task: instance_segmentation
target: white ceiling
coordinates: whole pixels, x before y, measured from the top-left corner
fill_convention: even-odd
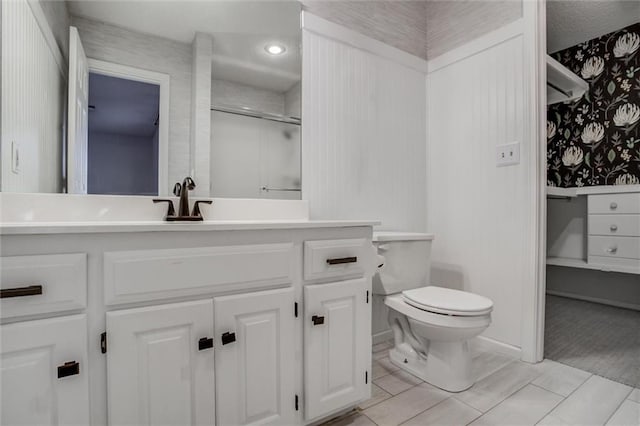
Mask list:
[[[620,29],[640,21],[640,0],[548,0],[547,5],[547,53],[553,53]]]
[[[68,2],[70,14],[112,24],[132,30],[190,44],[196,32],[212,34],[214,42],[213,77],[280,92],[288,90],[301,79],[300,30],[300,4],[296,1],[240,1],[216,0],[202,1],[180,0],[77,0]],[[264,46],[271,42],[276,42],[285,46],[288,51],[283,55],[275,57],[264,52]]]

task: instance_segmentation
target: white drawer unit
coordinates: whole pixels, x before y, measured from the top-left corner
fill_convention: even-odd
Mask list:
[[[601,215],[590,215],[588,219],[588,235],[615,236],[621,236],[640,237],[640,214],[633,215],[633,214],[606,214]]]
[[[371,242],[365,239],[345,239],[343,240],[328,240],[306,241],[304,244],[304,278],[309,281],[326,279],[347,278],[353,278],[365,275],[369,266],[365,261],[371,257],[371,252],[374,250]]]
[[[87,283],[87,257],[85,253],[71,254],[37,255],[21,256],[6,256],[0,258],[0,318],[5,319],[47,313],[68,311],[84,309],[86,305]]]
[[[634,259],[640,259],[640,237],[620,237],[598,236],[588,236],[588,251],[590,256],[597,256],[621,258]]]
[[[107,305],[210,293],[234,290],[252,289],[279,286],[292,283],[294,267],[294,246],[291,242],[279,244],[269,244],[166,249],[108,252],[104,253],[104,287],[105,301]]]
[[[620,193],[616,194],[604,194],[588,195],[588,210],[589,214],[640,214],[640,193]]]

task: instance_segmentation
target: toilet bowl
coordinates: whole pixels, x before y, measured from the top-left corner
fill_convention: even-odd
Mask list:
[[[388,321],[394,336],[394,346],[389,353],[391,362],[414,375],[435,386],[451,392],[460,392],[472,386],[475,381],[471,368],[471,354],[468,341],[483,332],[491,323],[492,301],[485,297],[467,292],[429,285],[431,243],[435,237],[431,234],[390,232],[375,232],[374,243],[384,260],[374,278],[373,289],[374,294],[385,296],[384,303],[389,309]]]

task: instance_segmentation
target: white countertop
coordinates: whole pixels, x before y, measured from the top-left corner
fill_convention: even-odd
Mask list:
[[[623,193],[640,192],[640,185],[607,185],[605,186],[598,186],[576,187],[567,188],[551,187],[547,187],[547,196],[566,197],[576,197],[581,195],[600,194]]]
[[[293,229],[330,228],[369,226],[381,225],[381,221],[371,220],[302,220],[298,221],[286,220],[256,220],[234,221],[224,221],[182,222],[134,221],[100,222],[27,222],[5,223],[0,224],[0,235],[68,234],[139,232],[187,232],[220,231],[262,230]]]

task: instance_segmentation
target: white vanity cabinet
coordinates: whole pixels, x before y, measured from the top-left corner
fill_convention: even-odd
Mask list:
[[[214,424],[214,356],[212,344],[213,328],[213,304],[211,300],[203,300],[107,312],[106,317],[108,338],[106,342],[108,403],[109,423],[115,425],[170,424],[179,425],[202,424]]]
[[[87,353],[86,324],[85,314],[8,324],[0,327],[1,340],[0,353],[1,358],[0,379],[1,396],[0,424],[5,425],[23,424],[28,425],[77,425],[89,423],[89,393]]]
[[[169,225],[138,233],[134,225],[119,226],[117,233],[97,225],[77,225],[58,230],[39,227],[37,232],[2,229],[1,259],[12,265],[15,284],[21,287],[44,282],[42,303],[23,301],[27,314],[21,316],[17,298],[11,302],[11,317],[2,317],[2,423],[121,425],[125,424],[298,425],[316,423],[350,409],[370,396],[371,322],[369,298],[375,265],[371,223],[305,222],[288,224],[244,225]],[[58,379],[55,368],[68,362],[79,362],[79,374]],[[19,279],[19,271],[38,270],[54,268],[55,274],[42,275],[38,281]],[[25,268],[23,257],[44,258],[53,256],[39,268]],[[56,287],[46,286],[47,275]]]
[[[369,380],[371,357],[370,345],[371,339],[371,322],[369,296],[370,289],[365,278],[324,284],[306,285],[304,291],[305,310],[304,321],[304,345],[305,418],[311,420],[320,417],[324,414],[368,398],[370,389]]]
[[[296,406],[295,359],[295,305],[293,288],[281,289],[218,297],[214,298],[215,322],[216,363],[217,425],[242,425],[255,424],[290,425],[295,423]]]

